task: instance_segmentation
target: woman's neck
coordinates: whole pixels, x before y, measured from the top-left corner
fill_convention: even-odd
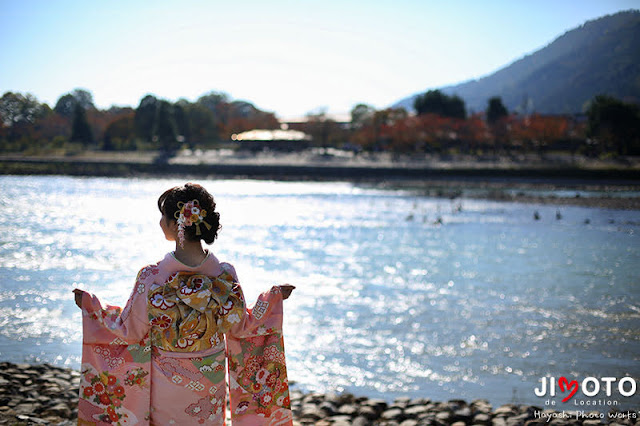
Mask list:
[[[201,264],[205,260],[208,255],[208,251],[202,248],[201,242],[194,242],[184,241],[183,247],[176,243],[176,248],[174,254],[177,260],[188,266],[197,266]]]

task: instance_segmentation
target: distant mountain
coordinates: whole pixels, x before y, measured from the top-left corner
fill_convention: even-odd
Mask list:
[[[509,111],[549,114],[572,113],[583,112],[588,101],[598,94],[607,94],[628,102],[640,103],[640,11],[635,10],[609,15],[587,22],[581,26],[567,32],[545,47],[484,78],[438,89],[449,95],[456,94],[464,99],[468,110],[477,112],[486,110],[488,98],[499,95]],[[413,99],[423,91],[398,102],[392,106],[413,110]]]

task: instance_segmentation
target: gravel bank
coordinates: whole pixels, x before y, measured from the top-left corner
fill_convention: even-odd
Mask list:
[[[294,414],[294,425],[334,426],[418,426],[422,425],[443,426],[489,425],[494,426],[576,425],[591,426],[606,424],[634,425],[640,422],[628,413],[619,413],[619,417],[601,419],[594,413],[580,413],[576,411],[553,411],[531,406],[508,404],[494,408],[484,399],[475,400],[470,403],[463,400],[452,400],[445,402],[436,402],[426,398],[397,398],[393,402],[345,394],[328,394],[306,393],[293,389],[291,395],[291,401]],[[76,421],[80,375],[78,371],[47,365],[35,365],[0,362],[0,425],[74,425]]]

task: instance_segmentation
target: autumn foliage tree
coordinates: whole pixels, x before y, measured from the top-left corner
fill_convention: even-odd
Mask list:
[[[113,109],[109,110],[112,118],[106,127],[104,133],[103,149],[107,151],[122,150],[133,150],[137,148],[136,140],[134,136],[135,132],[135,111],[130,108],[121,108]]]
[[[571,117],[535,115],[525,116],[509,115],[499,98],[494,98],[488,102],[487,112],[477,113],[465,118],[431,112],[413,115],[399,114],[393,108],[377,111],[363,104],[358,105],[352,110],[351,141],[366,150],[386,150],[398,153],[457,153],[475,155],[491,154],[496,155],[509,155],[521,152],[535,152],[540,153],[555,149],[576,152],[584,145],[584,126]],[[441,94],[432,94],[431,98],[440,100],[433,105],[445,103]]]
[[[571,133],[571,126],[570,119],[565,116],[549,116],[535,114],[522,118],[516,117],[508,117],[509,131],[507,135],[510,141],[511,145],[521,151],[528,152],[536,152],[541,153],[552,149],[562,142],[567,142],[575,137]]]

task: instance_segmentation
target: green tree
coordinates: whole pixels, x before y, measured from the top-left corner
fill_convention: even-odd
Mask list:
[[[208,131],[208,133],[214,133],[219,134],[222,127],[230,120],[230,115],[227,107],[230,101],[228,94],[217,92],[210,92],[197,99],[196,104],[206,108],[210,113],[210,120],[215,128],[215,132]]]
[[[93,134],[90,126],[88,122],[85,108],[78,102],[75,104],[72,127],[72,132],[70,140],[80,142],[86,146],[93,142]]]
[[[592,101],[587,111],[588,121],[587,135],[599,141],[605,150],[612,150],[621,155],[633,155],[640,154],[640,108],[635,104],[626,103],[612,97],[604,95],[598,95]]]
[[[154,125],[156,117],[156,112],[158,100],[154,95],[147,95],[142,98],[138,107],[136,110],[134,120],[135,134],[144,141],[151,142],[153,138]]]
[[[190,102],[184,99],[180,99],[179,101],[174,104],[174,117],[176,125],[177,133],[189,146],[193,147],[192,141],[191,126],[189,120],[189,111],[191,104]]]
[[[419,116],[420,115],[431,113],[446,117],[465,119],[466,117],[466,110],[464,101],[456,95],[452,96],[447,95],[438,90],[430,90],[416,97],[414,101],[414,108]]]
[[[486,113],[487,122],[490,124],[494,124],[502,118],[507,116],[508,112],[502,101],[501,97],[493,97],[489,99],[487,108]]]
[[[185,135],[191,144],[204,144],[219,140],[219,132],[215,120],[214,115],[210,110],[200,103],[195,103],[183,106],[183,108],[186,112],[188,124],[188,131]]]
[[[226,93],[216,92],[212,91],[200,97],[196,102],[201,105],[202,105],[208,109],[212,112],[217,112],[217,109],[220,104],[229,103],[229,97]]]
[[[466,119],[466,109],[465,104],[463,99],[456,95],[449,97],[449,101],[447,105],[446,112],[444,115],[453,118]]]
[[[47,110],[46,105],[40,104],[36,98],[30,94],[23,95],[19,93],[7,92],[0,99],[0,128],[4,127],[7,129],[3,132],[8,140],[17,140],[23,138],[30,139],[34,124],[39,120],[46,115]]]
[[[67,118],[72,119],[75,112],[75,108],[77,104],[77,100],[69,93],[60,97],[56,103],[54,107],[54,112],[62,116]]]
[[[23,95],[19,93],[7,92],[0,99],[0,117],[4,125],[8,127],[17,126],[21,124],[31,124],[35,122],[37,118],[41,116],[44,110],[42,106],[33,95],[29,94]]]
[[[84,110],[95,109],[95,106],[93,102],[93,95],[89,91],[79,88],[75,88],[71,93],[71,94]]]
[[[76,113],[75,110],[76,105],[80,105],[84,110],[95,109],[95,107],[92,94],[86,90],[77,88],[71,92],[64,95],[59,98],[54,108],[55,112],[67,118],[72,119]]]
[[[175,154],[179,147],[177,127],[176,123],[174,106],[166,100],[160,100],[157,104],[156,114],[153,129],[153,141],[158,143],[158,144],[163,156],[170,157]]]
[[[258,111],[253,104],[249,102],[240,100],[237,100],[230,103],[230,113],[232,117],[243,118],[247,119],[252,118],[256,115]]]

